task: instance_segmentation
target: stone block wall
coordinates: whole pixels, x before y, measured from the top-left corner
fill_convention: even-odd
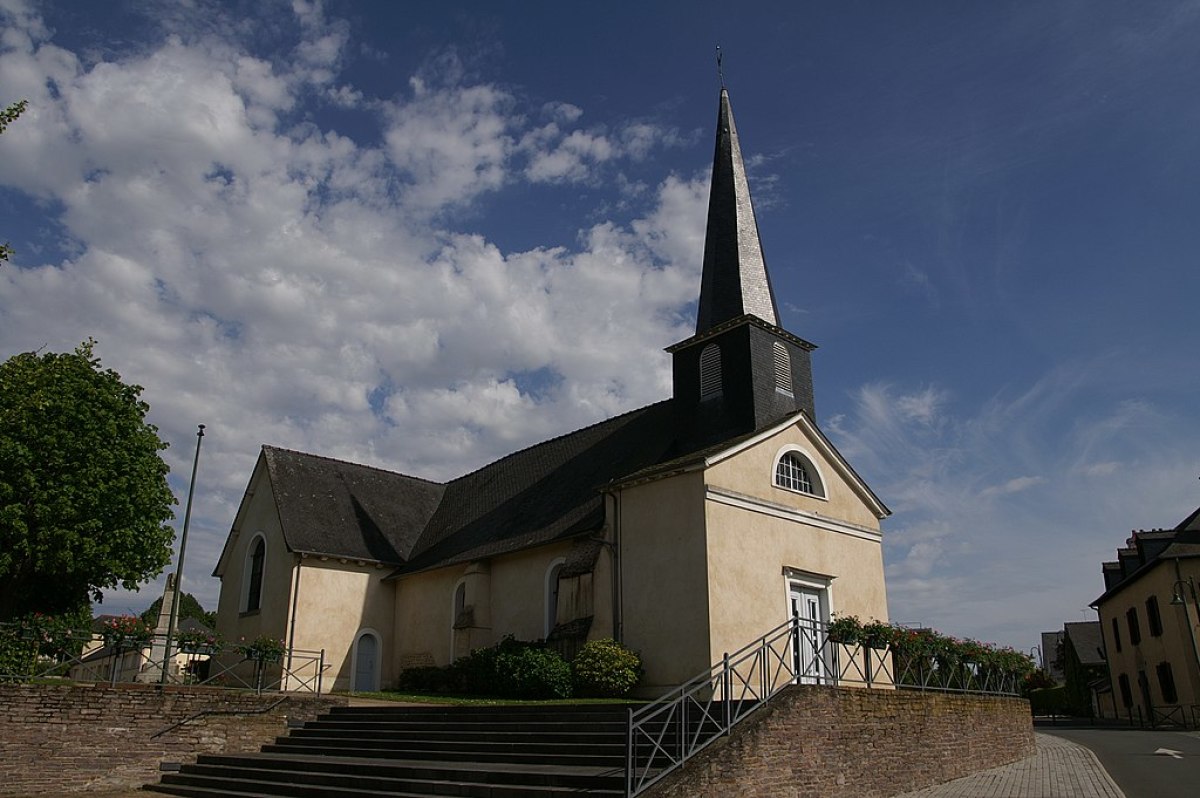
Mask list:
[[[1031,756],[1035,750],[1030,707],[1024,699],[904,691],[795,686],[785,691],[646,794],[659,798],[694,798],[698,796],[882,798],[930,786]]]
[[[252,752],[285,733],[288,719],[308,720],[348,701],[343,697],[243,693],[217,689],[128,684],[114,685],[0,685],[0,795],[61,794],[82,791],[136,787],[157,780],[161,762],[193,762],[199,753]],[[172,725],[205,711],[215,712],[189,721],[172,729]]]

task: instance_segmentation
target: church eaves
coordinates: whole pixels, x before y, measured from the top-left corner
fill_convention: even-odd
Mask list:
[[[703,262],[703,272],[696,331],[699,335],[727,321],[749,314],[775,326],[779,325],[777,309],[764,259],[737,133],[727,91],[721,88]]]

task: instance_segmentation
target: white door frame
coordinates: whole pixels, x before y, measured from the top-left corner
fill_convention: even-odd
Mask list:
[[[825,641],[825,625],[829,623],[832,611],[832,577],[784,568],[787,603],[787,617],[792,619],[794,612],[793,598],[808,604],[800,609],[801,618],[793,648],[793,661],[798,672],[797,682],[811,684],[824,683],[829,680],[833,670],[830,650]],[[821,657],[816,654],[824,648]]]

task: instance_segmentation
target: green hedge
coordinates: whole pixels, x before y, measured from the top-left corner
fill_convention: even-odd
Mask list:
[[[442,693],[529,699],[562,699],[574,697],[619,697],[627,694],[642,676],[640,658],[632,651],[611,640],[592,641],[584,645],[573,664],[569,664],[555,651],[538,642],[524,642],[507,636],[494,646],[476,649],[447,667],[421,667],[407,669],[400,674],[397,685],[400,690],[417,693]]]
[[[1033,715],[1066,714],[1067,696],[1065,686],[1036,689],[1031,690],[1028,697]]]

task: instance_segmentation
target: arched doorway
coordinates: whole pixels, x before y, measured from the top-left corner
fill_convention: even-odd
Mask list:
[[[378,635],[371,630],[362,630],[356,639],[353,657],[353,672],[351,690],[355,692],[373,692],[379,690],[379,642]]]

